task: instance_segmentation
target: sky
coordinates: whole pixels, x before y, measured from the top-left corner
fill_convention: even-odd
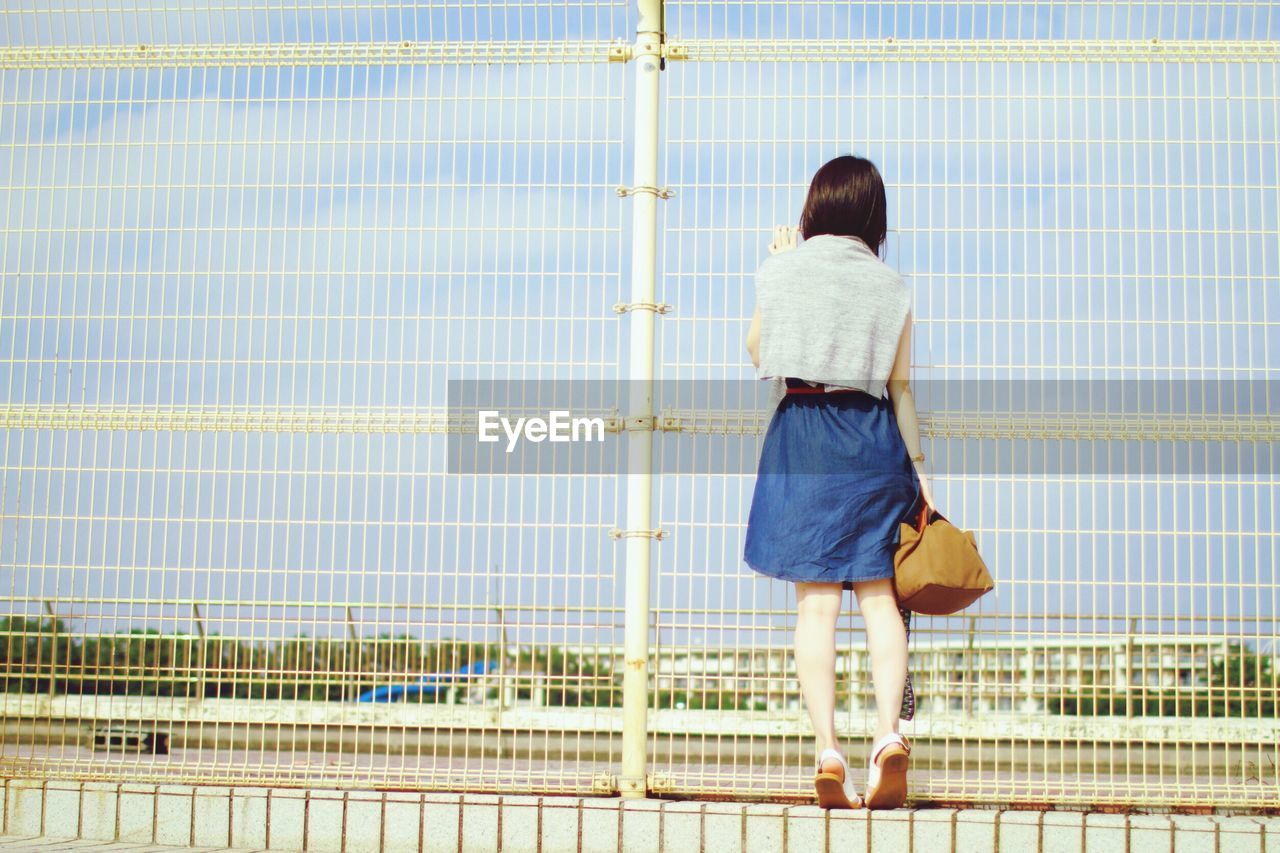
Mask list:
[[[0,74],[0,389],[5,407],[250,410],[327,412],[367,426],[370,411],[413,421],[445,408],[450,379],[558,379],[603,389],[628,376],[631,323],[612,306],[630,300],[633,202],[614,189],[632,182],[635,74],[631,63],[17,70]],[[753,305],[753,276],[775,224],[796,222],[813,170],[839,153],[869,156],[886,176],[891,228],[885,258],[912,288],[920,410],[956,408],[954,379],[1026,384],[1061,379],[1161,384],[1205,379],[1253,396],[1199,401],[1215,417],[1273,416],[1280,327],[1280,73],[1274,63],[781,63],[669,61],[661,79],[659,181],[676,195],[660,202],[657,298],[673,308],[657,319],[656,375],[709,389],[752,381],[742,342]],[[450,474],[444,436],[426,433],[12,429],[2,433],[0,588],[16,612],[41,613],[44,598],[86,630],[151,626],[192,632],[191,601],[199,601],[212,630],[248,637],[345,634],[348,605],[362,632],[495,639],[499,606],[513,636],[549,642],[620,643],[625,565],[626,477]],[[1275,641],[1277,487],[1268,443],[1209,477],[1161,461],[1117,475],[1105,466],[1046,474],[1043,463],[1099,452],[1097,442],[986,442],[926,437],[939,506],[976,537],[999,586],[972,611],[990,636],[1051,637],[1153,630]],[[0,13],[0,48],[281,42],[629,40],[635,23],[630,4],[345,3],[340,11],[278,3],[194,4],[158,14],[100,1]],[[922,3],[672,3],[666,12],[670,39],[1277,39],[1280,15],[1271,3]],[[653,587],[655,643],[788,644],[791,586],[754,576],[741,560],[755,444],[720,443],[701,453],[684,436],[657,436],[671,467],[655,478]],[[1235,445],[1190,443],[1187,453],[1234,454]],[[997,471],[984,454],[1028,464]]]

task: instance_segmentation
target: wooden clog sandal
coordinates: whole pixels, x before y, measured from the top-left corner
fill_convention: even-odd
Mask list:
[[[862,808],[862,802],[851,781],[848,766],[842,754],[834,749],[824,749],[818,758],[815,785],[819,806],[823,808],[853,809]]]
[[[893,809],[901,807],[906,801],[908,760],[910,745],[904,737],[896,733],[891,733],[882,737],[873,745],[869,766],[868,786],[865,801],[868,809]]]

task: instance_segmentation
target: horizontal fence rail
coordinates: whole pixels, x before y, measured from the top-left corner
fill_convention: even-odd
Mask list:
[[[480,421],[474,412],[423,409],[415,410],[324,411],[313,408],[178,408],[110,406],[0,406],[0,427],[11,429],[195,432],[372,433],[474,436]],[[919,431],[924,438],[1115,440],[1162,441],[1247,442],[1273,443],[1280,440],[1280,417],[1242,414],[1168,415],[1139,415],[1123,413],[1003,413],[920,410]],[[718,435],[764,435],[771,413],[757,409],[659,409],[654,429],[679,433]],[[616,433],[626,428],[617,408],[606,409],[574,408],[574,416],[602,418],[606,432]],[[505,409],[510,417],[545,415],[545,409]]]
[[[453,42],[417,43],[406,41],[397,43],[169,45],[97,46],[24,47],[0,49],[0,67],[13,69],[190,67],[195,66],[232,67],[272,66],[365,66],[566,63],[596,63],[631,59],[631,46],[615,42]]]
[[[1280,335],[1280,15],[1262,3],[698,3],[644,1],[559,4],[362,3],[281,11],[271,4],[204,10],[78,7],[0,11],[0,775],[5,777],[811,800],[812,734],[793,663],[794,593],[742,565],[742,537],[769,410],[726,403],[728,386],[753,377],[742,342],[771,224],[795,221],[812,171],[836,153],[864,153],[880,165],[891,195],[887,259],[911,285],[916,322],[913,381],[1049,382],[1062,375],[1154,386],[1260,379],[1250,395],[1207,396],[1197,411],[1019,411],[920,399],[920,428],[940,509],[976,536],[998,588],[965,614],[912,621],[909,665],[919,707],[911,723],[913,803],[1244,810],[1280,809],[1280,708],[1275,451],[1280,421],[1270,387]],[[601,420],[608,469],[528,465],[496,452],[487,471],[457,461],[480,420],[449,397],[458,383],[566,379],[577,415]],[[837,725],[858,768],[876,717],[862,624],[851,606],[837,628]],[[696,404],[668,405],[652,391],[669,380],[694,390]],[[634,394],[620,405],[597,405],[601,387]],[[545,414],[518,399],[505,415]]]
[[[283,66],[292,67],[350,65],[360,66],[625,62],[636,58],[632,45],[616,40],[609,42],[482,42],[392,43],[172,45],[156,44],[0,48],[0,67],[10,69]],[[1276,62],[1280,57],[1280,43],[1273,41],[1168,41],[1157,39],[1123,41],[890,39],[839,40],[825,39],[778,40],[665,40],[658,50],[665,59],[707,62],[1022,62],[1142,62],[1195,63]]]

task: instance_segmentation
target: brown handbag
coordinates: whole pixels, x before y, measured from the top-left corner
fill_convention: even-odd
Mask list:
[[[921,510],[918,525],[900,522],[900,540],[894,556],[895,584],[900,605],[912,611],[928,615],[949,615],[964,609],[994,587],[994,581],[978,552],[973,531],[962,531],[953,525],[935,509],[926,504]]]

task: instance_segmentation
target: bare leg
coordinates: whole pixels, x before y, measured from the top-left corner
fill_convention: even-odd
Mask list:
[[[844,591],[839,583],[796,582],[795,586],[799,612],[795,636],[795,656],[797,672],[806,706],[811,719],[817,742],[815,757],[825,748],[840,749],[834,722],[835,688],[835,629]]]
[[[878,718],[875,736],[877,739],[892,732],[897,732],[907,668],[907,640],[891,579],[882,579],[854,584],[854,590],[866,629]]]

